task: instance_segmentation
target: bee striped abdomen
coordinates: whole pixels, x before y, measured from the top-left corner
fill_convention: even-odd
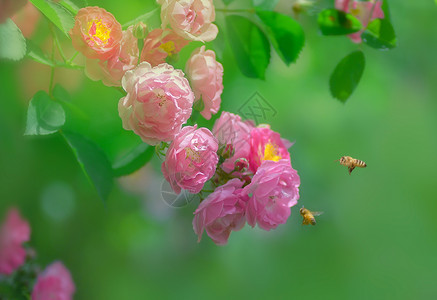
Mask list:
[[[354,162],[357,167],[365,168],[367,166],[365,162],[361,160],[355,159],[355,160]]]

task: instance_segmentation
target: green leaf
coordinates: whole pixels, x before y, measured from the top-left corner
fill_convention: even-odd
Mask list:
[[[330,78],[330,88],[332,96],[337,99],[344,103],[348,99],[355,89],[359,82],[363,73],[365,66],[365,59],[364,55],[362,51],[358,50],[351,53],[341,60],[335,69]]]
[[[362,40],[369,46],[376,49],[385,50],[391,49],[397,47],[397,41],[395,33],[390,21],[383,19],[376,19],[369,23],[366,31],[362,35]]]
[[[318,18],[318,22],[320,30],[323,35],[343,35],[350,34],[356,32],[362,29],[362,25],[360,21],[356,18],[350,14],[334,9],[325,9],[319,13]]]
[[[142,167],[151,160],[153,156],[155,151],[155,147],[151,146],[144,143],[142,143],[136,147],[118,160],[113,163],[113,167],[114,175],[118,177],[130,174],[136,171]]]
[[[61,105],[50,98],[50,97],[47,93],[43,91],[39,91],[33,97],[29,104],[27,115],[27,122],[26,126],[25,135],[45,135],[57,132],[65,123],[65,113]]]
[[[259,9],[264,10],[268,10],[270,11],[274,9],[279,1],[280,0],[253,0],[253,6]]]
[[[260,28],[247,18],[236,15],[230,15],[226,17],[227,31],[231,47],[238,65],[243,74],[252,78],[265,78],[265,72],[270,61],[270,46],[267,38]]]
[[[26,42],[20,30],[11,19],[7,19],[5,23],[0,24],[0,59],[8,59],[16,61],[21,60],[25,56],[26,52]]]
[[[61,0],[59,3],[66,8],[72,13],[75,15],[76,15],[79,9],[84,7],[88,6],[88,4],[86,0]]]
[[[222,0],[225,5],[229,5],[231,3],[235,1],[233,0]]]
[[[42,14],[43,14],[68,37],[69,35],[68,33],[74,25],[74,19],[72,15],[66,8],[59,4],[49,0],[30,0],[35,7],[39,9]]]
[[[77,158],[77,159],[83,170],[96,189],[101,199],[104,201],[108,198],[110,192],[113,186],[113,174],[111,165],[107,157],[101,149],[97,145],[80,134],[64,131],[63,135],[72,149]]]
[[[257,14],[266,27],[269,38],[274,48],[285,64],[290,65],[291,63],[296,61],[304,45],[305,40],[304,33],[299,23],[290,17],[276,12],[257,10]]]
[[[30,40],[27,40],[27,57],[28,57],[37,62],[43,64],[53,67],[55,66],[55,63],[49,59],[39,47],[34,43]]]

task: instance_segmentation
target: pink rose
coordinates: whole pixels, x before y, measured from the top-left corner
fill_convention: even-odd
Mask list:
[[[175,33],[170,29],[153,29],[147,36],[144,42],[144,45],[141,56],[141,61],[147,61],[153,66],[160,64],[165,62],[167,57],[172,57],[182,50],[181,49],[189,43],[189,42]]]
[[[70,34],[74,48],[84,54],[87,58],[94,59],[106,60],[117,53],[122,37],[122,28],[113,15],[102,8],[96,7],[87,7],[79,10],[75,18],[75,26],[71,29]]]
[[[377,18],[382,19],[385,17],[382,8],[382,1],[372,2],[368,2],[344,0],[336,0],[335,5],[336,9],[346,12],[351,14],[361,21],[363,27],[367,26],[369,22]],[[348,35],[353,42],[357,43],[361,43],[361,34],[365,31],[363,30],[356,32],[352,34]]]
[[[232,179],[225,184],[219,187],[204,200],[200,204],[194,213],[193,228],[198,237],[198,242],[200,242],[204,229],[210,238],[218,245],[225,245],[227,242],[231,232],[240,230],[245,225],[245,203],[241,195],[243,182],[238,179]]]
[[[174,31],[181,36],[189,40],[200,41],[211,41],[215,39],[219,30],[216,25],[212,23],[215,19],[215,9],[212,0],[156,0],[161,6],[161,14],[162,28],[165,28],[169,24]]]
[[[279,134],[271,130],[267,124],[266,127],[259,127],[255,128],[251,131],[249,160],[250,168],[252,172],[256,172],[259,166],[265,161],[274,161],[276,162],[282,159],[290,161],[290,155],[287,149],[292,144],[286,140],[281,139]]]
[[[33,289],[32,296],[32,300],[69,300],[73,299],[73,295],[75,291],[75,286],[70,274],[70,273],[61,262],[55,262],[50,265],[45,269],[43,273],[38,276],[37,280]]]
[[[11,17],[27,3],[27,0],[1,0],[0,3],[0,24],[5,22],[6,20],[7,19]]]
[[[201,113],[204,118],[208,120],[211,118],[211,114],[216,114],[220,107],[221,99],[221,95],[223,91],[223,68],[222,64],[216,61],[215,51],[209,50],[205,51],[205,45],[200,48],[194,50],[186,65],[186,73],[192,86],[195,97],[195,101],[202,99],[204,104],[204,108]]]
[[[164,63],[152,68],[149,63],[143,62],[134,69],[125,73],[121,83],[127,93],[126,97],[120,99],[118,107],[120,116],[122,120],[124,129],[133,131],[140,136],[143,141],[151,145],[155,145],[162,141],[167,142],[173,140],[176,134],[181,130],[182,124],[186,123],[191,114],[194,96],[189,84],[182,71],[176,70],[170,65]]]
[[[264,161],[258,169],[252,179],[251,183],[244,188],[244,193],[250,197],[247,203],[246,216],[248,224],[253,227],[257,223],[259,227],[265,230],[275,229],[280,224],[285,224],[291,212],[290,208],[296,204],[299,197],[299,191],[300,179],[296,171],[292,168],[289,160],[282,160],[276,161]]]
[[[233,151],[233,155],[229,158],[225,160],[221,167],[224,171],[228,173],[234,170],[236,160],[242,158],[249,159],[250,147],[250,133],[255,124],[249,121],[243,122],[240,116],[224,111],[214,124],[212,132],[219,142],[220,147],[225,147],[231,144]]]
[[[22,219],[18,210],[14,208],[11,208],[8,213],[5,221],[0,229],[0,274],[10,275],[24,263],[26,258],[26,251],[21,244],[30,240],[30,228],[28,222]]]
[[[87,59],[85,72],[89,78],[96,81],[101,80],[107,86],[121,86],[121,79],[128,70],[134,69],[138,62],[139,52],[137,40],[133,35],[133,25],[123,32],[123,36],[120,42],[118,51],[111,57],[107,60],[102,61],[97,59]]]
[[[197,129],[197,126],[186,126],[178,133],[170,145],[166,154],[165,160],[162,164],[162,173],[173,189],[175,193],[180,194],[181,188],[187,190],[191,193],[199,193],[202,189],[205,183],[214,175],[218,161],[218,157],[217,153],[218,147],[218,141],[207,128],[201,128]]]

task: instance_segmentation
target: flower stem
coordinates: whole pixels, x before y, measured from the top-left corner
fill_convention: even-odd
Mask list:
[[[49,94],[51,98],[52,96],[53,87],[54,83],[54,80],[55,66],[52,66],[51,69],[50,77],[49,88]],[[53,36],[53,43],[52,47],[51,60],[54,61],[54,57],[56,45],[55,37]],[[49,24],[50,28],[52,29],[52,26],[53,25]],[[52,30],[52,34],[53,34],[53,30]]]
[[[70,64],[71,64],[75,58],[76,58],[79,53],[77,50],[76,53],[70,58],[72,59],[70,59],[65,63]]]

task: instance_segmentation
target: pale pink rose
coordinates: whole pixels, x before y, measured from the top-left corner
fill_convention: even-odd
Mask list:
[[[186,73],[192,86],[195,97],[195,101],[202,100],[204,104],[204,109],[200,112],[204,118],[208,120],[211,118],[211,114],[216,114],[220,108],[221,100],[221,95],[223,91],[223,67],[221,63],[216,60],[216,56],[214,51],[210,50],[205,51],[205,46],[203,46],[193,51],[190,58],[187,62],[186,67]]]
[[[130,71],[126,72],[122,80],[122,85],[128,96],[121,98],[118,105],[119,113],[122,120],[124,129],[133,131],[140,136],[143,141],[151,145],[155,145],[162,141],[167,142],[173,140],[176,134],[181,130],[182,124],[186,123],[191,114],[194,96],[189,84],[182,71],[176,70],[170,65],[164,63],[152,68],[149,63],[143,62],[134,69]]]
[[[259,127],[255,128],[251,131],[250,144],[250,150],[249,159],[250,169],[255,173],[260,165],[265,161],[278,161],[284,159],[290,161],[290,155],[288,151],[288,147],[292,145],[289,141],[282,139],[278,133],[271,130],[267,124],[266,127]]]
[[[382,1],[373,2],[367,1],[366,2],[360,1],[340,0],[336,0],[335,5],[336,9],[346,12],[351,14],[361,21],[363,27],[367,26],[369,22],[377,18],[382,19],[385,17],[382,8]],[[359,31],[352,34],[348,35],[353,42],[358,43],[362,42],[361,35],[364,31],[364,29]]]
[[[211,41],[215,39],[218,33],[218,29],[216,25],[212,23],[215,19],[215,9],[212,0],[156,0],[161,6],[161,14],[162,28],[166,28],[168,24],[179,35],[189,40],[200,41]]]
[[[264,161],[258,169],[252,179],[251,183],[244,188],[244,193],[250,197],[247,203],[246,216],[248,224],[253,227],[257,223],[259,227],[265,230],[275,229],[280,224],[285,224],[291,212],[290,208],[296,204],[299,197],[299,191],[300,179],[296,171],[292,168],[289,160],[283,160],[276,161]]]
[[[27,0],[0,0],[0,24],[5,22],[7,19],[11,17],[27,3]]]
[[[119,51],[120,42],[122,38],[122,28],[113,15],[102,8],[96,7],[87,7],[79,10],[75,18],[75,26],[71,29],[70,34],[74,48],[79,51],[88,58],[93,59],[107,60],[108,59]]]
[[[202,189],[205,183],[214,175],[218,161],[218,157],[217,153],[218,147],[218,141],[207,128],[201,128],[197,129],[197,126],[186,126],[178,133],[170,145],[167,151],[165,160],[162,164],[162,172],[165,178],[170,184],[175,193],[179,194],[183,188],[191,193],[199,193]]]
[[[250,131],[254,128],[254,124],[250,121],[243,122],[240,116],[232,113],[223,111],[219,119],[216,120],[212,131],[215,137],[218,139],[220,147],[226,147],[230,145],[232,150],[231,157],[225,160],[221,166],[224,171],[228,173],[234,170],[236,160],[242,158],[249,160],[250,148]]]
[[[102,61],[97,59],[87,59],[85,72],[89,78],[95,81],[101,80],[107,86],[121,86],[121,80],[126,71],[134,69],[138,62],[139,54],[137,39],[132,34],[133,26],[132,26],[123,32],[123,36],[119,46],[119,50],[111,57],[107,60]]]
[[[43,273],[39,275],[33,289],[32,296],[32,300],[69,300],[73,299],[73,295],[75,291],[75,286],[70,273],[61,262],[54,262],[45,269]]]
[[[4,274],[8,275],[12,273],[24,263],[26,258],[26,251],[21,244],[30,240],[30,228],[28,222],[22,219],[18,210],[14,208],[11,208],[8,213],[5,221],[0,229],[0,274]]]
[[[20,10],[11,18],[14,22],[20,29],[24,37],[29,38],[33,33],[35,29],[41,15],[38,10],[31,2],[27,2],[23,9]]]
[[[225,184],[219,187],[204,200],[200,204],[194,213],[193,228],[198,237],[198,242],[200,242],[202,235],[205,229],[209,237],[218,245],[226,245],[231,232],[232,231],[238,231],[245,225],[245,206],[246,204],[241,194],[242,190],[243,182],[238,179],[232,179]]]
[[[144,46],[141,55],[141,61],[147,61],[153,66],[160,64],[165,62],[167,57],[172,57],[182,50],[181,49],[189,43],[189,42],[175,33],[170,29],[155,29],[150,32],[147,36],[144,42]]]

